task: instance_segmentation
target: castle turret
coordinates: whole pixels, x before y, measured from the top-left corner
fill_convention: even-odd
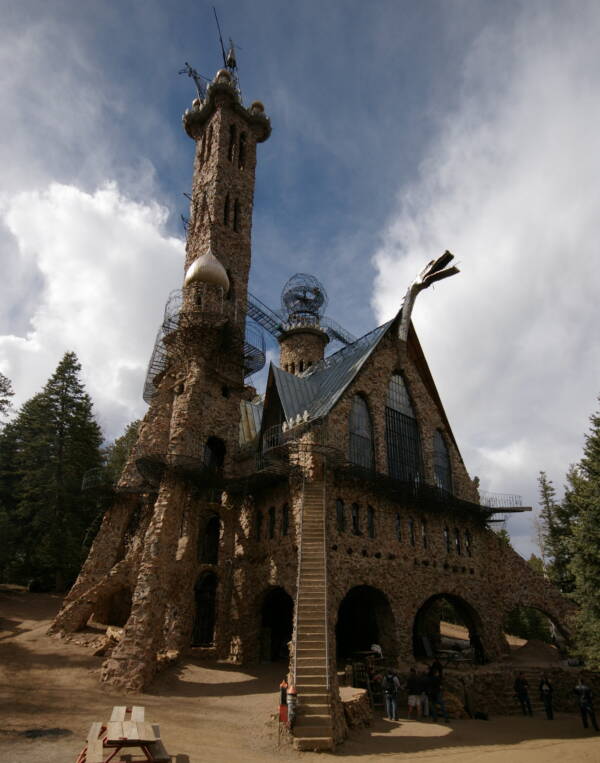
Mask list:
[[[278,339],[280,346],[280,366],[289,373],[300,374],[323,359],[326,345],[329,341],[329,336],[321,325],[322,314],[327,302],[327,296],[324,287],[314,276],[298,273],[291,277],[284,286],[281,299],[283,312],[288,318]]]

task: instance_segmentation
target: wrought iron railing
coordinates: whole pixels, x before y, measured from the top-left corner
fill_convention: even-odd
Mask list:
[[[493,493],[484,491],[480,491],[480,499],[481,505],[500,511],[504,509],[519,508],[523,506],[522,495],[499,493]]]

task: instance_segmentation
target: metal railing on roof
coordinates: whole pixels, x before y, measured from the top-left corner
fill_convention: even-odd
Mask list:
[[[521,495],[500,493],[495,493],[484,491],[480,491],[480,505],[499,510],[515,508],[521,508],[523,504]]]

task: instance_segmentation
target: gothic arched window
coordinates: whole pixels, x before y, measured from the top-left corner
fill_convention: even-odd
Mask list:
[[[370,538],[375,538],[375,515],[374,510],[372,506],[368,505],[367,510],[367,524],[368,534]]]
[[[374,463],[373,440],[371,419],[365,399],[359,395],[355,395],[352,400],[352,404],[349,421],[349,462],[370,470],[374,469]]]
[[[229,133],[229,138],[228,157],[229,161],[233,161],[234,156],[237,137],[237,130],[235,125],[231,123]]]
[[[450,459],[448,449],[444,438],[439,430],[436,430],[433,439],[433,460],[435,483],[437,487],[450,493],[452,490],[452,483]]]
[[[396,512],[395,519],[395,529],[396,539],[401,542],[402,540],[402,527],[401,514]]]
[[[445,549],[447,554],[450,554],[452,550],[452,546],[451,541],[449,529],[446,525],[443,530]]]
[[[421,519],[421,535],[423,548],[427,549],[428,545],[427,523],[425,519]]]
[[[223,211],[223,224],[227,226],[229,225],[230,209],[230,197],[228,193],[225,198],[224,206]]]
[[[240,169],[244,169],[246,154],[246,133],[244,132],[240,134],[239,143],[238,161],[238,165]]]
[[[361,535],[360,526],[360,509],[358,503],[353,503],[351,507],[352,531],[354,535]]]
[[[465,549],[469,557],[472,557],[472,550],[473,552],[472,543],[472,536],[468,528],[465,532]]]
[[[414,547],[416,545],[415,530],[415,521],[412,517],[410,518],[409,519],[409,537],[410,545]]]
[[[458,528],[455,528],[454,532],[455,536],[455,548],[457,555],[461,555],[462,553],[462,548],[460,532]]]
[[[400,374],[394,374],[389,383],[385,410],[386,430],[386,439],[389,475],[395,479],[411,482],[420,480],[422,472],[422,463],[420,437],[418,425],[410,397],[403,378]]]

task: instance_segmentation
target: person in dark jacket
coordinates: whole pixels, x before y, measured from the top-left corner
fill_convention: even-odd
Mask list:
[[[543,673],[540,682],[539,686],[540,698],[544,706],[546,714],[548,720],[553,720],[553,688],[545,672]]]
[[[418,719],[421,714],[420,689],[419,686],[418,677],[415,668],[411,668],[407,683],[408,705],[408,717],[410,720],[413,710],[415,711],[415,715]]]
[[[514,689],[515,695],[520,702],[523,714],[531,716],[533,715],[529,696],[529,685],[523,673],[519,672],[514,684]]]
[[[597,732],[599,729],[593,705],[593,693],[591,689],[584,679],[582,674],[580,674],[578,683],[574,690],[578,697],[581,716],[584,728],[588,728],[588,718],[591,722],[593,727]]]
[[[440,676],[435,674],[430,673],[427,678],[427,692],[429,703],[430,714],[433,722],[437,722],[437,711],[438,707],[447,724],[449,720],[443,697],[442,682]]]
[[[382,680],[382,687],[385,695],[386,711],[388,720],[398,721],[397,701],[397,697],[400,686],[400,682],[398,678],[391,669],[388,669]]]

